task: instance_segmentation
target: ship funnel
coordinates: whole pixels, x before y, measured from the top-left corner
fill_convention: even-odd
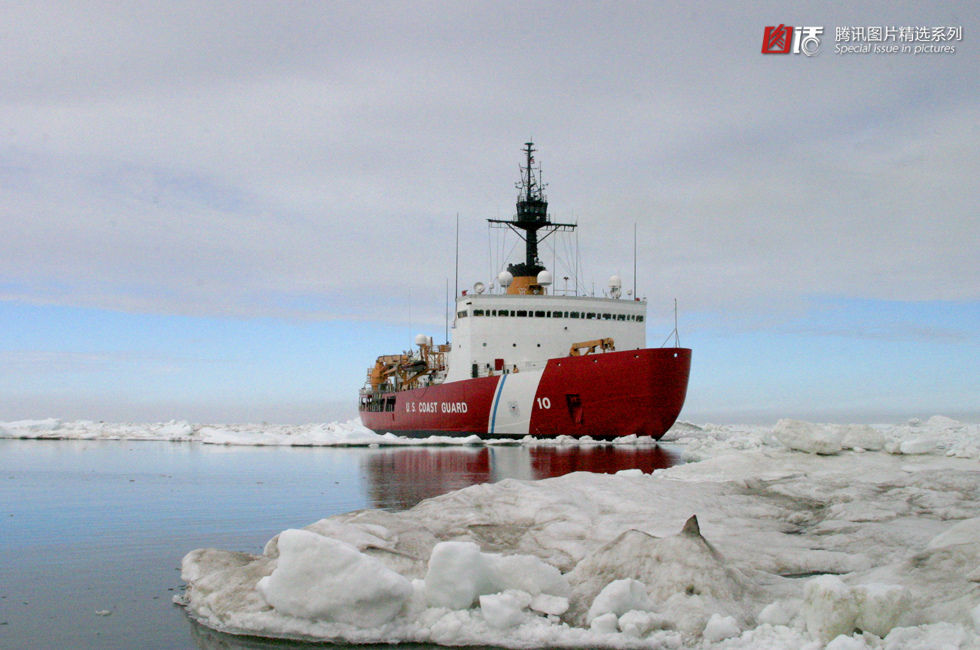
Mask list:
[[[505,288],[509,286],[513,280],[513,275],[508,271],[504,270],[499,273],[497,277],[500,286]]]
[[[479,295],[485,291],[486,287],[484,283],[479,281],[474,284],[473,289],[474,293]]]
[[[552,275],[548,270],[543,270],[538,273],[537,278],[537,284],[542,286],[546,286],[551,285],[553,281]]]

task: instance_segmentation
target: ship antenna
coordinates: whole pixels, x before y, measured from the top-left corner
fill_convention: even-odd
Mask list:
[[[457,211],[456,218],[456,231],[455,254],[455,276],[454,295],[454,299],[459,296],[458,283],[458,273],[459,251],[459,214]]]
[[[634,260],[633,270],[634,272],[634,286],[633,293],[634,299],[638,300],[637,289],[637,224],[638,223],[634,222],[634,248],[633,246]]]
[[[675,297],[674,302],[674,329],[675,347],[680,347],[679,340],[678,320],[677,311],[677,300]]]

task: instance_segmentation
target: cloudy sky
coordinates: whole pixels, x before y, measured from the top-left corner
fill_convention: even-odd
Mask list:
[[[511,217],[521,145],[534,138],[556,220],[579,222],[580,286],[600,290],[613,272],[649,300],[648,344],[658,346],[673,328],[673,299],[678,299],[681,343],[695,349],[685,420],[770,422],[780,417],[883,422],[936,414],[980,419],[980,217],[977,206],[980,165],[980,11],[975,3],[753,3],[751,10],[733,3],[495,2],[48,3],[0,5],[0,420],[47,417],[75,419],[309,422],[355,417],[356,392],[376,354],[404,350],[419,331],[443,338],[447,282],[452,290],[456,214],[460,222],[460,286],[491,279],[514,244],[489,234],[485,219]],[[838,27],[960,27],[953,53],[837,54]],[[824,27],[819,55],[762,55],[763,28],[780,24]],[[562,278],[573,242],[556,236],[541,256]],[[638,232],[638,274],[633,278],[633,224]]]

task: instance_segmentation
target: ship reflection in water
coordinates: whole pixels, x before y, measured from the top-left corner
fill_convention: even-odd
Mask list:
[[[613,473],[626,469],[639,469],[646,473],[680,463],[680,454],[662,446],[638,447],[603,446],[536,446],[391,448],[378,450],[365,460],[368,495],[374,507],[392,510],[407,509],[425,499],[476,484],[490,483],[509,478],[535,480],[559,476],[578,471]]]

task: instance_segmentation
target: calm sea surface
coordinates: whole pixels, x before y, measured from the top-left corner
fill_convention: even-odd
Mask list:
[[[222,635],[196,625],[170,600],[181,588],[179,562],[187,551],[204,546],[259,553],[267,540],[286,528],[302,527],[323,517],[364,508],[407,509],[424,499],[466,486],[508,478],[537,479],[578,471],[612,472],[635,467],[647,472],[676,463],[679,455],[668,447],[619,449],[611,447],[581,448],[474,447],[406,448],[309,448],[227,447],[157,442],[0,440],[0,648],[279,648],[304,646]]]

